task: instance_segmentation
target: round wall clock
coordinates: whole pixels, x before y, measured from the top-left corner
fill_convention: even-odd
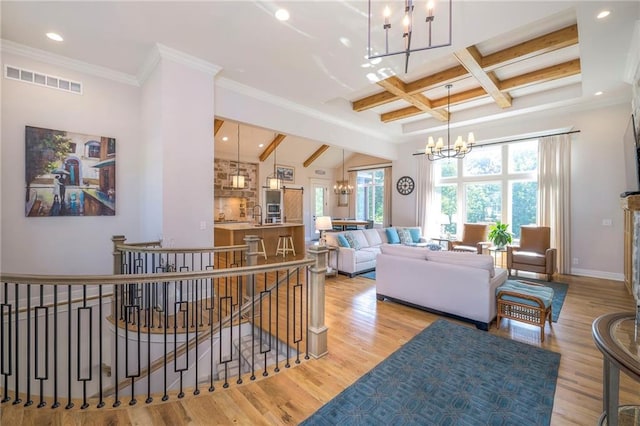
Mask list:
[[[396,185],[397,189],[398,192],[403,195],[407,195],[411,193],[414,189],[415,186],[414,181],[411,177],[407,176],[402,176],[404,177],[399,178]]]

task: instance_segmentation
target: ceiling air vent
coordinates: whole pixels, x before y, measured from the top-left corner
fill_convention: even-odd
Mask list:
[[[18,68],[13,66],[5,65],[5,78],[11,79],[65,91],[77,94],[82,94],[82,83],[61,77],[48,75],[34,71]]]

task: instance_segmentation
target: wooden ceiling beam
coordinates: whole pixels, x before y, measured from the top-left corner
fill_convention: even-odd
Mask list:
[[[457,65],[443,71],[433,74],[405,84],[404,88],[408,94],[414,95],[455,80],[468,74],[468,71],[461,65]],[[392,102],[403,98],[388,91],[384,91],[358,100],[352,102],[352,110],[359,112]]]
[[[222,126],[224,122],[224,120],[218,119],[214,119],[214,135],[215,137]]]
[[[531,84],[544,82],[576,75],[581,73],[581,65],[579,59],[569,61],[548,67],[503,80],[500,84],[500,90],[510,90],[526,86]]]
[[[507,65],[530,57],[574,45],[579,42],[577,24],[575,24],[564,28],[535,38],[518,44],[483,57],[480,55],[481,60],[480,65],[485,73],[494,69],[499,66]],[[414,95],[464,77],[470,73],[461,64],[408,83],[404,83],[404,91],[410,95]],[[403,98],[389,91],[384,91],[352,102],[353,111],[362,111],[380,106]],[[381,120],[387,122],[398,118],[388,119],[396,116],[396,112],[392,111],[381,115]],[[413,115],[416,110],[411,106],[397,111],[404,111]],[[493,85],[502,86],[493,75]]]
[[[412,117],[418,115],[426,113],[422,110],[413,106],[409,106],[396,110],[380,114],[380,120],[385,123],[386,123],[406,118]]]
[[[446,83],[462,77],[469,73],[461,64],[450,68],[405,84],[406,93],[413,95],[442,85]],[[352,102],[352,109],[357,112],[363,111],[401,99],[402,98],[388,91],[384,91],[358,100]]]
[[[445,84],[461,78],[468,75],[468,70],[461,65],[457,65],[442,71],[405,84],[407,93],[412,94],[420,93],[430,89],[443,86]]]
[[[500,82],[493,72],[486,73],[482,66],[483,58],[476,46],[471,46],[453,53],[460,62],[479,83],[501,108],[506,108],[512,106],[512,100],[510,94],[501,92],[499,86]]]
[[[451,94],[451,105],[454,105],[477,99],[487,96],[487,93],[485,89],[481,87],[477,87],[462,92]],[[439,108],[447,106],[448,102],[447,96],[432,100],[432,104],[434,108]]]
[[[389,103],[396,100],[401,99],[392,93],[387,91],[384,91],[352,102],[352,109],[357,112],[364,111],[375,107]]]
[[[527,58],[536,55],[549,52],[577,44],[579,41],[577,23],[568,27],[535,38],[491,54],[484,56],[482,60],[482,67],[486,70],[494,69],[495,67],[507,65]]]
[[[567,77],[581,73],[580,59],[576,59],[548,67],[503,80],[498,84],[501,91],[517,89],[532,84],[545,82]],[[403,108],[383,113],[380,117],[381,121],[386,123],[423,114],[423,111],[413,106]],[[483,87],[477,87],[463,92],[456,93],[451,95],[451,106],[468,101],[481,98],[488,94]],[[447,96],[440,98],[431,100],[431,104],[432,108],[442,108],[447,106]]]
[[[260,154],[259,159],[263,163],[269,156],[278,146],[284,139],[287,136],[283,134],[277,134],[271,143],[266,147],[264,151]]]
[[[441,121],[446,121],[449,113],[445,111],[434,110],[431,106],[431,102],[428,98],[421,94],[417,94],[411,95],[407,93],[404,82],[395,76],[379,81],[377,84],[414,106],[431,115],[435,118]]]
[[[304,161],[303,165],[305,168],[309,166],[327,150],[328,150],[330,146],[325,144],[324,144],[319,148],[310,156]]]
[[[381,114],[381,121],[386,122],[390,122],[422,114],[425,112],[412,106]],[[477,87],[466,91],[457,93],[451,95],[451,105],[457,104],[483,97],[488,95],[487,94],[483,87]],[[447,96],[441,98],[432,100],[431,102],[432,108],[442,108],[447,106]]]

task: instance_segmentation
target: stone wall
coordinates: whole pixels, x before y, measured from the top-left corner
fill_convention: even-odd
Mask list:
[[[242,198],[246,198],[246,211],[240,211],[240,219],[251,218],[251,212],[253,208],[258,202],[258,163],[240,162],[240,175],[245,177],[245,189],[240,189],[232,188],[232,176],[236,175],[238,161],[214,158],[214,199],[225,197]]]

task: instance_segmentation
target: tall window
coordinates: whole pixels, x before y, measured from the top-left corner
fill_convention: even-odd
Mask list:
[[[384,205],[384,169],[372,169],[357,172],[356,181],[356,219],[361,220],[373,220],[376,225],[383,225]]]
[[[537,180],[538,157],[537,152],[538,140],[536,140],[486,147],[478,146],[462,160],[445,160],[435,162],[436,183],[434,213],[440,226],[441,234],[457,234],[461,229],[461,223],[495,222],[499,220],[510,225],[510,231],[514,233],[516,238],[520,238],[520,226],[536,223],[538,185]]]

